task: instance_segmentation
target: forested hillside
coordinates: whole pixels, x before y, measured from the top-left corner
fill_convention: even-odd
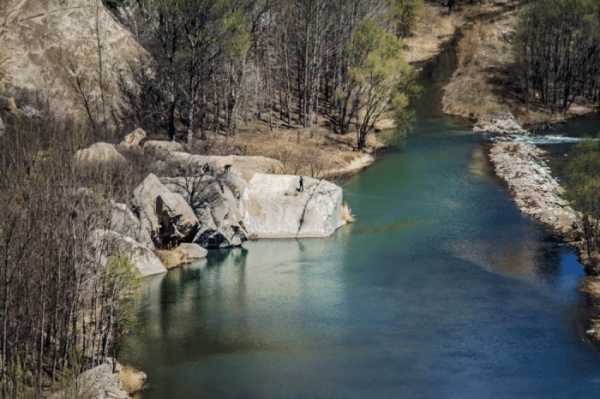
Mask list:
[[[332,130],[344,135],[352,129],[358,131],[358,148],[364,148],[366,138],[378,120],[395,115],[400,124],[408,120],[406,106],[417,91],[413,71],[403,59],[401,38],[409,33],[423,6],[420,0],[376,0],[298,1],[262,0],[241,2],[217,0],[176,0],[170,1],[138,0],[118,9],[123,21],[153,57],[150,64],[131,65],[135,82],[122,82],[122,89],[128,100],[126,119],[150,131],[165,130],[172,139],[181,125],[185,127],[188,142],[197,136],[203,139],[208,131],[220,131],[233,136],[241,124],[255,118],[263,119],[270,126],[282,124],[288,127],[309,127],[323,117]]]

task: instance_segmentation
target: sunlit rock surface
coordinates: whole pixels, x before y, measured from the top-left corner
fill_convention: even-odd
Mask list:
[[[241,206],[243,214],[243,224],[251,238],[284,238],[307,237],[325,237],[331,235],[336,228],[344,224],[340,217],[343,193],[341,188],[325,180],[320,180],[304,177],[304,190],[299,192],[299,176],[289,175],[273,175],[257,173],[250,181],[242,196]]]

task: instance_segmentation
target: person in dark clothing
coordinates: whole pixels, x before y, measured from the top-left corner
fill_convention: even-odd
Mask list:
[[[300,176],[299,185],[298,191],[301,192],[303,192],[304,191],[304,187],[303,178],[304,177]]]

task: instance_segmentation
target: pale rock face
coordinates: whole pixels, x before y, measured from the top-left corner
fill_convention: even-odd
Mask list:
[[[90,236],[90,241],[91,245],[96,251],[96,255],[101,264],[108,265],[108,258],[106,255],[112,249],[116,249],[123,255],[127,256],[132,264],[138,269],[143,277],[167,272],[160,260],[151,249],[140,244],[133,239],[112,231],[104,230],[94,230]]]
[[[146,51],[137,43],[130,32],[121,25],[103,5],[102,1],[92,0],[2,0],[0,6],[0,58],[5,75],[0,75],[0,90],[16,89],[20,90],[41,91],[49,100],[51,112],[83,119],[87,118],[78,93],[72,87],[72,82],[77,75],[83,80],[91,109],[95,112],[101,112],[101,94],[97,84],[99,66],[98,61],[98,38],[101,42],[104,81],[108,92],[117,93],[117,76],[128,73],[128,65],[136,60],[149,58]],[[119,106],[119,96],[109,96],[107,100],[111,106]]]
[[[156,255],[159,257],[163,264],[168,270],[182,264],[190,263],[199,259],[205,258],[208,252],[207,250],[196,244],[190,243],[184,243],[172,250],[160,250],[156,251]]]
[[[179,242],[195,232],[198,226],[198,221],[192,209],[182,196],[176,193],[168,192],[162,192],[156,199],[156,212],[161,226],[160,235],[163,239],[163,242]]]
[[[131,146],[139,146],[142,140],[146,137],[146,133],[143,129],[139,128],[138,128],[133,131],[124,137],[123,143],[125,143]]]
[[[194,238],[193,242],[207,248],[219,248],[239,246],[247,239],[244,229],[239,225],[242,218],[237,206],[237,202],[231,190],[225,185],[220,186],[218,183],[214,182],[207,187],[207,200],[202,207],[198,208],[196,212],[201,222],[200,227]]]
[[[330,235],[340,226],[345,223],[340,218],[343,194],[342,189],[334,184],[324,180],[320,180],[304,177],[304,191],[299,192],[299,176],[289,175],[270,175],[257,173],[250,181],[242,196],[243,224],[251,238],[284,238],[307,237],[325,237]]]
[[[111,210],[111,219],[110,230],[114,231],[120,234],[131,238],[152,250],[156,249],[155,248],[150,236],[148,230],[143,228],[141,222],[125,204],[117,203],[113,202]]]
[[[175,141],[153,140],[149,140],[144,143],[144,151],[147,152],[152,153],[161,158],[165,158],[172,152],[183,151],[183,146]]]
[[[166,161],[173,165],[178,165],[190,171],[199,172],[204,164],[208,164],[214,168],[222,172],[226,165],[231,165],[230,171],[240,176],[248,182],[255,173],[264,173],[279,174],[283,172],[284,168],[280,161],[262,156],[235,156],[237,155],[223,156],[193,155],[182,152],[172,152]]]
[[[108,143],[98,142],[85,149],[77,151],[75,157],[77,161],[88,166],[99,165],[121,164],[127,162],[124,156],[117,151],[114,145]]]
[[[158,217],[156,211],[156,200],[159,195],[169,192],[167,188],[163,186],[159,179],[154,174],[150,174],[134,189],[131,203],[136,209],[138,213],[143,227],[148,230],[152,237],[158,237],[159,228],[160,228]]]

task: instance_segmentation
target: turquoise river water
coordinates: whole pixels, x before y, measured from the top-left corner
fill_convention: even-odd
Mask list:
[[[600,352],[585,339],[586,300],[576,289],[584,271],[570,248],[559,243],[541,226],[519,212],[504,185],[492,173],[481,136],[472,134],[467,126],[438,112],[440,69],[425,71],[427,92],[417,105],[417,122],[413,134],[382,153],[377,163],[353,178],[340,182],[358,222],[341,228],[328,239],[266,240],[245,243],[243,248],[210,252],[207,260],[146,280],[142,292],[141,331],[128,341],[121,360],[146,371],[151,389],[138,396],[144,399],[171,398],[600,398]]]

